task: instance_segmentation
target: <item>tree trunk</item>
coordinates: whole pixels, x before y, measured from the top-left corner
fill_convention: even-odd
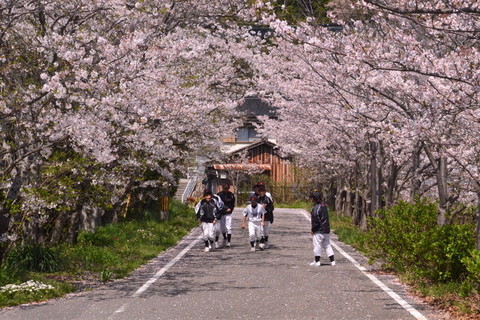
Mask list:
[[[480,192],[478,192],[477,195],[477,206],[476,225],[476,230],[475,234],[476,240],[476,246],[477,250],[480,250]]]
[[[344,215],[348,217],[352,217],[352,194],[349,186],[346,190],[345,198],[344,203]]]
[[[337,193],[336,182],[332,179],[329,184],[329,186],[327,192],[328,195],[327,202],[332,209],[333,210],[335,210],[336,200]]]
[[[334,209],[336,213],[340,214],[342,213],[341,208],[342,210],[342,200],[343,188],[342,179],[337,179],[336,184],[335,202]]]
[[[322,184],[321,187],[321,191],[323,202],[327,204],[329,206],[332,204],[328,203],[329,199],[327,188],[325,184]]]
[[[355,189],[354,205],[353,210],[353,216],[354,224],[358,226],[360,225],[361,217],[361,210],[360,205],[361,201],[358,189]]]
[[[392,161],[390,168],[390,171],[387,183],[387,193],[385,198],[386,204],[387,207],[392,206],[394,201],[394,196],[396,184],[397,183],[398,173],[399,172],[398,167],[395,162]]]
[[[385,193],[384,182],[385,178],[383,172],[384,174],[385,160],[385,151],[382,140],[379,144],[380,150],[379,155],[379,159],[377,175],[378,179],[377,178],[378,200],[378,204],[379,208],[381,208],[385,207]]]
[[[448,205],[447,200],[448,196],[447,179],[447,161],[446,157],[441,157],[437,160],[433,155],[433,154],[428,146],[424,148],[431,163],[435,170],[437,183],[437,187],[439,200],[439,208],[437,216],[437,225],[441,226],[445,225],[446,221],[446,215],[448,211]]]
[[[420,194],[421,181],[420,176],[420,156],[422,147],[418,142],[413,153],[412,162],[412,169],[411,169],[413,174],[411,186],[411,197],[414,201]]]
[[[55,244],[59,244],[62,240],[62,238],[67,218],[67,213],[63,212],[59,212],[57,217],[55,220],[52,233],[51,239],[51,243]]]
[[[367,228],[367,211],[368,213],[367,207],[367,203],[365,199],[363,199],[363,208],[361,211],[360,221],[359,226],[362,231],[365,231]]]
[[[448,192],[447,185],[447,159],[444,157],[440,157],[439,162],[439,169],[437,173],[438,178],[437,176],[439,195],[439,213],[437,217],[437,224],[441,226],[445,225],[446,221],[446,214],[448,211],[448,207],[447,196]]]
[[[9,224],[10,224],[10,220],[7,214],[2,214],[4,213],[0,214],[0,236],[2,236],[6,233],[8,232]],[[0,265],[2,264],[4,256],[6,252],[7,248],[7,244],[5,241],[4,243],[0,243]]]
[[[378,171],[377,162],[377,147],[376,142],[370,142],[370,150],[371,154],[370,159],[370,186],[371,200],[370,213],[372,216],[378,208],[379,201],[378,200],[379,193],[378,190],[378,180],[377,169]]]
[[[81,220],[83,207],[82,205],[78,205],[76,209],[71,215],[70,225],[67,237],[67,241],[72,244],[76,243],[79,230],[81,226]]]

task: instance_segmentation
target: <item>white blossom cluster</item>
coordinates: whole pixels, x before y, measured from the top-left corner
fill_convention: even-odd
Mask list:
[[[10,284],[0,287],[0,293],[12,294],[15,293],[19,292],[32,293],[44,290],[51,290],[55,289],[55,287],[51,285],[45,284],[37,281],[31,280],[30,280],[20,284]]]

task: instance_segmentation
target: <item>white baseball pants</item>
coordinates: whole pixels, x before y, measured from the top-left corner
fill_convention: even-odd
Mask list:
[[[264,222],[263,231],[262,229],[263,233],[262,236],[267,237],[269,236],[269,230],[271,225],[270,221],[266,221]]]
[[[249,237],[249,241],[252,242],[256,240],[260,240],[262,236],[262,232],[261,223],[260,221],[256,222],[253,222],[249,221],[248,223]]]
[[[332,247],[330,243],[330,234],[319,233],[315,233],[313,236],[314,256],[321,256],[323,250],[325,251],[328,257],[329,257],[334,254]]]
[[[214,241],[215,239],[215,225],[212,223],[202,222],[203,236],[204,241],[209,241],[207,240]]]
[[[221,216],[221,233],[231,234],[232,216],[232,214],[226,214]]]

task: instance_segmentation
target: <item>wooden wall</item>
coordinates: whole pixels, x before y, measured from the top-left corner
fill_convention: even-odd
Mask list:
[[[295,178],[294,169],[292,164],[286,159],[281,158],[275,151],[271,145],[265,144],[261,144],[249,150],[249,162],[253,163],[262,164],[270,164],[272,168],[270,173],[272,177],[273,182],[280,183],[290,183],[294,182]]]

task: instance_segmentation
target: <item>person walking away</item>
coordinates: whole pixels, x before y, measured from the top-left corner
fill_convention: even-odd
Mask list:
[[[214,246],[216,250],[220,247],[218,241],[222,232],[221,227],[221,218],[225,211],[225,207],[223,202],[221,198],[216,194],[212,194],[212,199],[215,203],[217,207],[217,218],[216,216],[218,223],[217,223],[214,228],[215,240]]]
[[[267,249],[269,248],[269,233],[270,227],[273,222],[274,218],[273,217],[273,212],[274,208],[273,201],[271,198],[266,195],[266,191],[264,187],[259,189],[258,203],[264,207],[266,211],[265,217],[264,219],[264,223],[262,236],[264,241],[264,248]]]
[[[196,215],[197,219],[201,224],[203,232],[203,237],[205,245],[204,252],[209,252],[215,239],[214,231],[215,225],[217,222],[217,206],[215,202],[212,198],[212,193],[209,191],[205,191],[203,195],[204,197],[196,207]]]
[[[224,241],[224,246],[229,247],[231,246],[231,239],[232,235],[231,230],[232,218],[232,214],[235,207],[235,197],[233,193],[229,191],[230,187],[229,183],[222,186],[222,190],[217,194],[223,202],[224,206],[224,210],[220,220],[221,230]]]
[[[262,251],[264,247],[263,242],[260,242],[262,237],[262,232],[261,228],[263,227],[266,210],[263,206],[258,204],[258,200],[257,196],[253,195],[249,199],[251,203],[245,208],[243,212],[242,229],[245,229],[247,220],[248,222],[249,239],[250,243],[252,252],[256,251],[255,247],[256,243]]]
[[[334,253],[330,241],[330,232],[329,215],[328,208],[326,204],[322,202],[320,193],[316,191],[311,193],[311,198],[314,204],[311,214],[311,233],[313,237],[314,255],[315,260],[309,265],[316,266],[321,266],[320,260],[323,249],[325,251],[329,259],[332,266],[335,266]]]

